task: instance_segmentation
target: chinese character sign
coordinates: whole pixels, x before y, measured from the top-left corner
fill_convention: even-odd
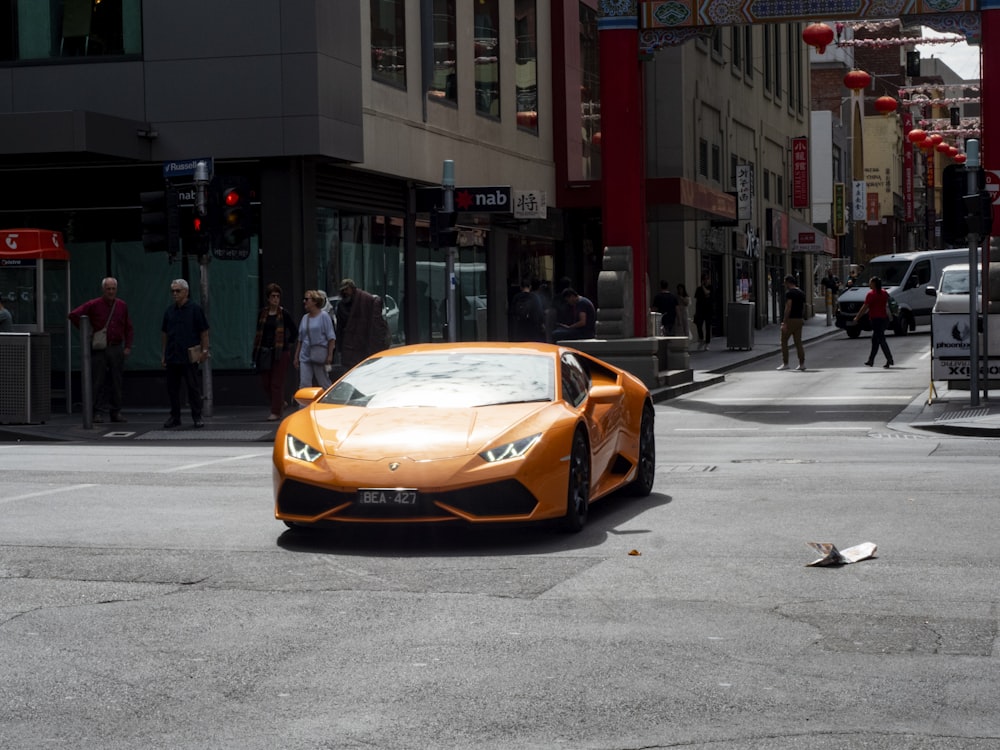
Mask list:
[[[792,186],[793,190],[792,203],[793,208],[809,208],[809,149],[808,138],[804,137],[792,138]]]
[[[513,213],[515,218],[522,219],[538,218],[543,219],[547,217],[547,208],[546,195],[545,191],[529,190],[512,190]]]
[[[752,208],[754,193],[754,183],[753,166],[747,164],[737,165],[736,171],[737,197],[737,219],[742,221],[752,219]]]
[[[864,180],[855,180],[853,183],[853,192],[851,216],[853,221],[864,221],[867,213],[867,195],[866,184]]]
[[[832,221],[834,235],[841,236],[845,234],[846,194],[846,188],[844,183],[839,182],[834,184],[834,196]]]

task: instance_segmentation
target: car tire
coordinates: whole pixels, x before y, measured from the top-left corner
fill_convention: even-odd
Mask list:
[[[644,406],[641,420],[639,436],[639,447],[636,478],[628,485],[627,489],[630,494],[637,497],[646,497],[652,492],[655,476],[655,462],[656,458],[655,449],[654,418],[652,407],[648,405]]]
[[[910,321],[908,315],[898,315],[893,322],[893,331],[895,336],[903,336],[907,335],[910,329]]]
[[[572,533],[576,533],[582,530],[586,523],[589,508],[591,472],[590,459],[590,450],[582,430],[577,430],[574,435],[570,455],[566,513],[562,520],[562,526],[565,531]]]
[[[855,325],[847,328],[846,331],[848,337],[852,339],[858,339],[861,333],[861,330],[859,326]]]

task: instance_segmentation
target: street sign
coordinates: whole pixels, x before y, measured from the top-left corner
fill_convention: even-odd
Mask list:
[[[211,156],[192,159],[163,162],[163,177],[168,180],[179,177],[194,177],[195,170],[199,162],[205,162],[208,167],[208,175],[214,174],[214,162]]]
[[[478,187],[454,187],[455,211],[477,213],[512,213],[511,186],[480,186]],[[428,213],[435,209],[443,209],[443,189],[439,187],[424,187],[416,189],[416,210],[420,213]]]
[[[1000,170],[985,170],[985,190],[990,194],[992,205],[1000,205]]]

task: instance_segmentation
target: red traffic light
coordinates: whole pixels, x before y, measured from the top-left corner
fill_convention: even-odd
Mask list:
[[[193,220],[193,227],[195,232],[198,233],[202,231],[203,225],[203,220],[199,217],[195,217]]]
[[[226,206],[231,207],[235,206],[239,203],[241,198],[238,190],[230,188],[225,191],[224,196],[224,201]]]

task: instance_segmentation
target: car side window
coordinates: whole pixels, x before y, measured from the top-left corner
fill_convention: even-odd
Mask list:
[[[591,381],[584,364],[575,356],[571,354],[563,354],[560,365],[563,399],[574,406],[578,406],[586,397],[589,391]]]
[[[921,261],[915,265],[913,272],[911,275],[910,285],[912,289],[930,282],[931,266],[929,261]]]

